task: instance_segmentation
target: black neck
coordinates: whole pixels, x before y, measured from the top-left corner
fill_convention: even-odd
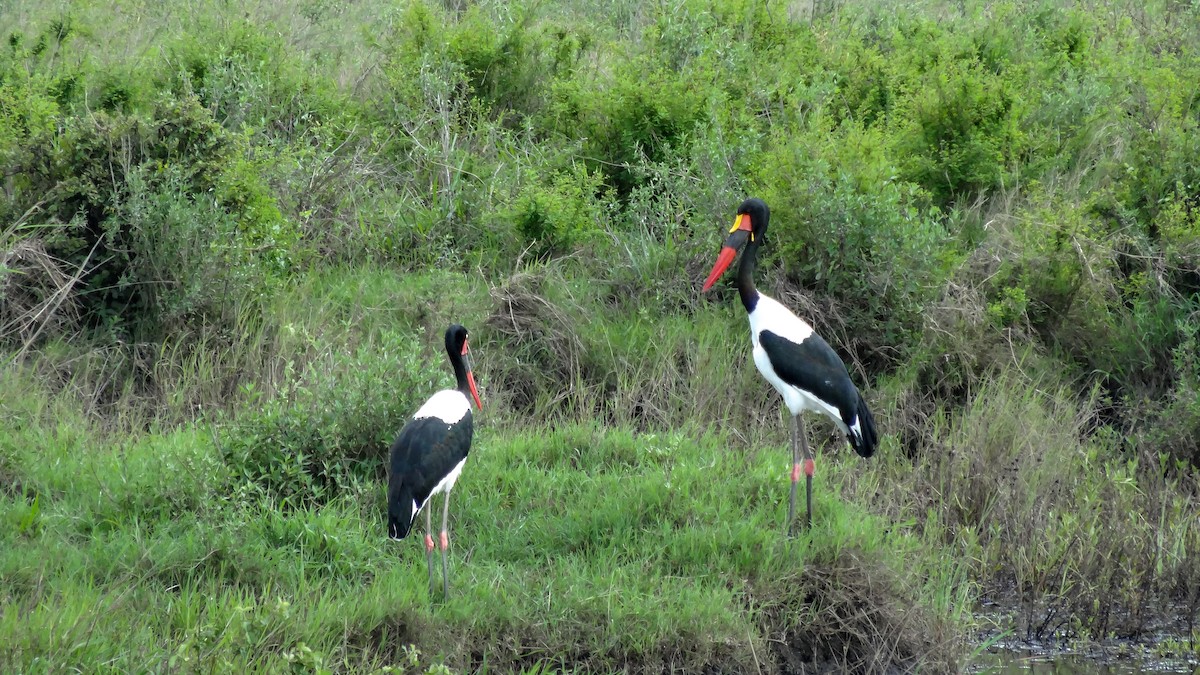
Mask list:
[[[467,375],[467,368],[465,362],[466,357],[461,354],[452,354],[450,358],[457,384],[456,389],[469,396],[470,394],[470,387]]]
[[[742,254],[738,269],[736,282],[741,300],[747,312],[753,312],[758,300],[759,295],[754,283],[753,274],[756,268],[759,242],[752,239],[746,246]]]

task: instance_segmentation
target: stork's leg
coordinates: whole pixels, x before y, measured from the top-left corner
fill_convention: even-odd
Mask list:
[[[800,462],[799,433],[799,416],[793,415],[791,419],[791,433],[793,464],[791,475],[791,484],[788,515],[785,527],[785,534],[790,535],[792,531],[795,517],[795,506],[797,494],[797,489],[801,466]]]
[[[448,598],[448,576],[447,551],[449,543],[448,530],[448,510],[450,494],[448,489],[445,494],[445,498],[443,511],[442,526],[440,534],[440,538],[443,578],[443,596]]]
[[[431,509],[425,508],[426,520],[426,530],[425,543],[429,580],[430,594],[431,600],[434,592],[434,566],[433,559],[434,541],[432,537],[433,532],[431,514]]]
[[[815,467],[813,457],[806,438],[806,430],[803,422],[797,415],[799,436],[799,441],[803,452],[804,462],[803,470],[806,476],[806,497],[807,513],[806,524],[809,529],[812,525],[812,484]]]

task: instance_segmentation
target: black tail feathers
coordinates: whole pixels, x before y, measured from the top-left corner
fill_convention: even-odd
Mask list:
[[[859,392],[856,411],[849,429],[848,439],[852,447],[859,456],[866,458],[871,457],[876,449],[878,440],[873,415]]]

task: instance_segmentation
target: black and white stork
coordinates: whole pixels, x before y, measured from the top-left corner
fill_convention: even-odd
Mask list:
[[[443,579],[443,596],[448,595],[447,549],[449,545],[448,526],[448,507],[451,490],[462,471],[471,446],[473,431],[470,395],[477,407],[481,406],[470,362],[467,328],[454,323],[445,332],[445,347],[456,378],[457,387],[436,392],[414,415],[412,420],[405,425],[391,446],[389,451],[388,534],[391,539],[402,539],[407,536],[421,511],[425,510],[427,531],[425,539],[431,595],[434,588],[433,551],[435,547],[430,509],[425,509],[434,494],[445,493],[440,539]]]
[[[781,395],[792,416],[791,426],[793,461],[787,532],[794,522],[797,487],[801,470],[806,475],[807,525],[812,526],[812,482],[815,466],[807,441],[801,412],[812,411],[827,415],[845,433],[850,445],[861,457],[869,457],[876,451],[877,439],[873,416],[839,356],[811,326],[777,301],[757,290],[753,280],[759,248],[763,242],[769,220],[769,209],[761,199],[749,198],[739,206],[736,218],[712,271],[704,282],[703,291],[708,291],[731,264],[741,248],[745,247],[738,269],[736,283],[742,303],[749,315],[754,362],[761,373]]]

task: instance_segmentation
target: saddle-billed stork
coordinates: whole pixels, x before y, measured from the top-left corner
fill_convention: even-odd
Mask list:
[[[425,539],[431,595],[434,589],[433,552],[435,548],[430,510],[425,508],[434,494],[445,493],[440,539],[443,579],[443,596],[448,595],[447,549],[449,545],[448,529],[448,507],[451,490],[461,473],[471,446],[473,431],[470,394],[477,407],[481,405],[470,362],[467,328],[453,323],[445,333],[445,346],[458,385],[453,389],[441,390],[431,396],[399,433],[389,450],[388,534],[391,539],[403,539],[410,531],[419,512],[425,510],[427,531]]]
[[[821,413],[831,418],[846,435],[851,446],[861,457],[870,457],[876,449],[877,439],[873,416],[839,356],[813,328],[777,301],[756,290],[753,279],[758,253],[769,224],[769,209],[761,199],[749,198],[739,206],[736,218],[717,260],[702,289],[707,292],[731,264],[741,248],[745,247],[738,269],[736,283],[742,303],[749,315],[754,362],[761,373],[781,395],[792,416],[791,426],[793,459],[787,530],[792,529],[798,480],[802,469],[806,477],[807,505],[807,526],[812,527],[812,480],[815,467],[800,414],[806,410]]]

